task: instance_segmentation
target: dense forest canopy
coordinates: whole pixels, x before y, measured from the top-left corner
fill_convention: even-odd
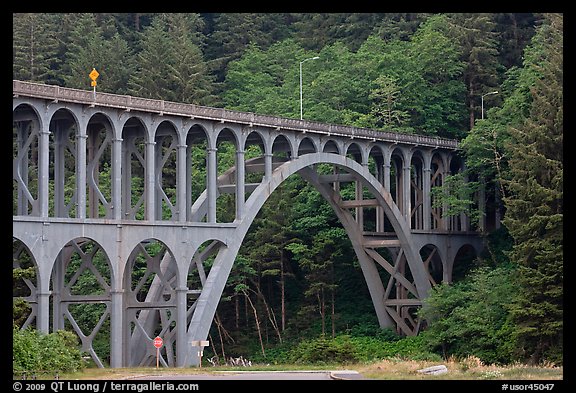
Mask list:
[[[562,362],[563,334],[563,154],[563,14],[515,13],[33,13],[13,14],[13,78],[90,90],[89,71],[98,69],[98,91],[219,107],[296,118],[300,117],[299,64],[308,59],[303,65],[303,115],[305,119],[391,131],[433,135],[461,140],[468,170],[496,195],[495,202],[502,215],[502,228],[489,236],[489,252],[476,260],[461,282],[437,286],[422,314],[430,321],[425,339],[430,349],[445,355],[475,355],[496,363],[520,360]],[[268,200],[246,237],[218,310],[213,334],[233,353],[260,352],[306,333],[310,335],[375,334],[376,320],[353,250],[337,218],[315,189],[297,177],[288,179]],[[488,324],[483,318],[485,309],[493,316]],[[493,296],[478,295],[490,287]]]

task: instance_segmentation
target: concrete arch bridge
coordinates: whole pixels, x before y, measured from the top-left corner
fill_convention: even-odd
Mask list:
[[[156,100],[79,90],[14,80],[13,89],[13,268],[33,268],[35,275],[21,278],[18,289],[31,308],[24,326],[32,325],[44,332],[67,328],[73,329],[96,364],[102,367],[108,364],[97,349],[105,325],[109,330],[109,366],[114,367],[149,365],[156,361],[152,339],[159,334],[164,340],[160,362],[165,366],[198,365],[199,357],[193,342],[206,340],[219,300],[239,249],[257,213],[274,190],[287,178],[296,173],[311,183],[333,208],[351,240],[367,284],[379,323],[407,335],[416,335],[422,326],[415,313],[435,283],[451,281],[453,268],[462,258],[482,252],[481,231],[471,229],[467,216],[443,217],[443,207],[433,207],[431,187],[442,186],[446,176],[464,169],[456,141],[424,136],[399,134]],[[224,222],[216,207],[223,195],[234,198],[234,218]],[[235,149],[235,161],[223,172],[218,151],[224,147]],[[98,313],[98,324],[88,327],[84,313]],[[340,189],[354,187],[353,197],[344,197]],[[204,262],[213,257],[210,267]]]

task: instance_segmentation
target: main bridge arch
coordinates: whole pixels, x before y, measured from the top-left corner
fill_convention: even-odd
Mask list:
[[[420,306],[423,299],[427,296],[431,286],[429,275],[412,240],[410,228],[404,217],[393,200],[391,195],[366,167],[347,157],[331,153],[309,153],[284,163],[276,168],[268,181],[264,181],[255,189],[246,202],[243,218],[239,220],[232,239],[220,249],[203,287],[190,322],[188,333],[188,341],[206,340],[211,324],[226,283],[241,245],[252,223],[269,196],[291,175],[299,174],[316,188],[332,207],[347,232],[359,261],[373,302],[379,323],[381,327],[398,327],[404,334],[411,335],[418,333],[420,325],[412,310]],[[317,167],[321,164],[330,164],[350,174],[358,187],[366,187],[373,197],[372,204],[382,208],[393,228],[395,237],[389,233],[367,236],[350,210],[354,203],[344,203],[339,193],[338,176],[325,176],[318,172]],[[390,276],[385,288],[376,266],[382,266]],[[184,364],[196,364],[198,360],[191,346]],[[392,255],[395,261],[392,265],[378,248],[388,248],[388,256]],[[340,177],[350,182],[351,177],[345,175]]]

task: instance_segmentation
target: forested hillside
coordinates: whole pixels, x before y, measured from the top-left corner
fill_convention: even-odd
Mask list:
[[[168,13],[42,13],[13,15],[13,79],[90,90],[89,72],[95,67],[99,73],[97,91],[227,108],[300,119],[299,65],[303,62],[303,115],[305,119],[391,131],[432,135],[462,140],[467,170],[486,181],[502,218],[502,227],[487,236],[488,252],[473,262],[451,283],[438,284],[422,314],[429,328],[409,344],[440,356],[476,356],[487,362],[563,363],[563,14],[517,13],[466,14],[462,13],[265,13]],[[368,291],[350,242],[333,211],[316,190],[298,177],[291,177],[270,197],[249,232],[235,264],[216,315],[210,337],[217,355],[294,361],[288,350],[307,340],[336,337],[335,345],[378,345],[402,340],[392,332],[380,332]]]

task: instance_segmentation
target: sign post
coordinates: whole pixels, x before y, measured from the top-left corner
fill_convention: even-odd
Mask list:
[[[163,339],[160,337],[158,336],[154,338],[153,343],[156,349],[156,355],[157,359],[156,364],[156,368],[159,368],[159,351],[160,349],[163,345]]]
[[[89,75],[90,79],[92,80],[91,85],[93,88],[94,95],[94,99],[96,99],[96,88],[97,84],[96,79],[98,78],[99,74],[96,70],[97,69],[93,68]]]
[[[202,364],[203,349],[204,347],[209,346],[209,341],[201,340],[194,340],[190,342],[193,347],[199,347],[198,353],[199,359],[200,357],[199,364],[200,369]]]

